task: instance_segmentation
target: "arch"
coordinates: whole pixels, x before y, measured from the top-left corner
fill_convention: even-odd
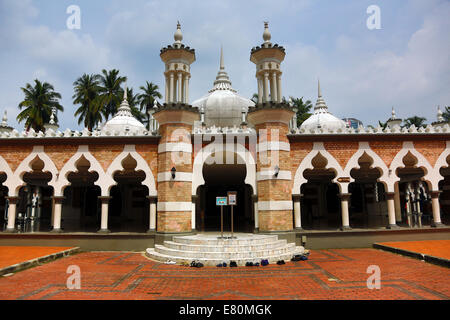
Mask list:
[[[142,184],[143,185],[148,187],[149,191],[149,196],[156,196],[157,194],[155,179],[151,170],[149,166],[142,156],[137,152],[134,145],[125,145],[124,150],[120,155],[116,157],[107,170],[105,176],[105,183],[98,184],[102,190],[102,194],[107,191],[107,196],[112,186],[117,185],[117,183],[114,179],[114,174],[119,171],[123,171],[124,169],[122,162],[125,158],[129,155],[137,162],[136,171],[142,171],[145,173],[146,177]]]
[[[373,162],[370,167],[370,169],[377,168],[381,169],[381,175],[379,179],[378,178],[379,182],[383,183],[388,190],[388,192],[394,192],[394,188],[395,182],[400,179],[394,175],[390,174],[389,169],[385,163],[380,157],[380,156],[371,149],[368,142],[359,142],[359,148],[357,152],[352,156],[348,162],[344,170],[344,175],[351,178],[351,182],[355,182],[350,173],[352,169],[360,169],[359,160],[365,153],[371,158]]]
[[[325,148],[323,142],[315,142],[311,151],[302,161],[297,170],[294,179],[292,194],[299,194],[301,186],[307,182],[303,175],[304,171],[309,169],[311,170],[315,168],[312,164],[312,160],[319,154],[325,158],[328,161],[325,169],[332,169],[336,171],[336,176],[333,180],[334,183],[338,183],[340,185],[337,181],[338,178],[344,176],[344,171],[338,162]]]
[[[6,174],[7,176],[7,180],[10,176],[11,178],[13,174],[9,166],[9,165],[4,158],[0,155],[0,172],[2,172]]]
[[[447,159],[450,155],[450,141],[447,141],[445,150],[443,151],[436,162],[436,163],[433,169],[433,175],[438,181],[438,182],[445,178],[440,174],[440,169],[449,166],[448,162],[447,164]],[[432,191],[438,191],[438,189],[434,190]]]
[[[403,144],[402,150],[399,151],[393,160],[389,168],[390,172],[394,174],[398,178],[394,181],[400,181],[396,173],[397,169],[405,167],[403,160],[405,156],[410,152],[418,161],[416,166],[423,169],[425,174],[423,179],[429,183],[433,191],[438,191],[438,184],[441,179],[443,179],[439,172],[435,172],[434,168],[430,164],[426,158],[419,152],[414,148],[413,142],[409,141],[405,141]]]
[[[205,181],[203,175],[203,167],[206,161],[213,153],[222,152],[228,152],[236,154],[243,160],[246,166],[247,171],[247,175],[245,179],[245,183],[251,186],[255,195],[257,193],[256,182],[256,163],[255,159],[249,150],[240,144],[232,144],[228,143],[224,144],[220,143],[212,143],[199,151],[194,160],[193,166],[192,195],[196,195],[198,187],[205,184]]]
[[[55,185],[58,178],[58,171],[55,164],[51,159],[44,151],[44,146],[34,146],[32,151],[20,164],[10,179],[6,180],[5,184],[9,189],[11,195],[17,195],[20,188],[25,185],[23,178],[24,174],[31,171],[31,164],[33,160],[37,157],[44,162],[44,168],[41,170],[44,172],[49,172],[53,175],[48,185],[54,188]]]
[[[69,186],[68,175],[72,172],[77,172],[76,163],[84,156],[90,163],[90,167],[89,172],[95,172],[99,175],[99,179],[94,183],[101,188],[101,184],[105,183],[105,173],[102,167],[96,158],[90,153],[87,145],[83,145],[78,148],[76,153],[67,161],[59,173],[59,177],[54,186],[55,188],[55,196],[62,196],[64,192],[65,187]]]

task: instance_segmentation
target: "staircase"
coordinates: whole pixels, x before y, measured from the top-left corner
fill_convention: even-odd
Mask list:
[[[304,247],[298,247],[293,243],[289,243],[285,240],[279,240],[277,235],[269,235],[239,234],[235,235],[236,239],[217,239],[221,234],[199,234],[190,236],[175,236],[172,241],[165,241],[163,245],[155,245],[155,248],[150,248],[146,250],[146,256],[153,260],[160,262],[173,261],[180,265],[183,261],[189,263],[194,260],[202,262],[206,266],[215,266],[220,263],[225,262],[229,265],[229,261],[236,261],[239,266],[245,266],[246,262],[261,262],[262,259],[267,259],[271,263],[275,263],[279,260],[290,260],[294,254],[300,254],[304,252]]]

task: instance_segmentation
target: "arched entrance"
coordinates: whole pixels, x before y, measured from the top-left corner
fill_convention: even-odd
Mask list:
[[[248,175],[248,166],[240,160],[238,154],[231,152],[218,152],[210,155],[206,160],[203,166],[202,173],[205,183],[197,188],[196,222],[198,231],[221,231],[221,208],[216,206],[216,197],[226,197],[229,191],[233,191],[237,192],[237,200],[238,204],[233,209],[233,218],[234,231],[239,232],[253,232],[254,228],[253,201],[252,203],[253,187],[245,182]],[[229,205],[224,208],[224,231],[231,231],[231,209]]]
[[[342,220],[340,210],[339,186],[332,182],[336,176],[336,172],[332,169],[326,169],[328,162],[326,158],[319,153],[313,158],[311,163],[314,169],[305,170],[303,176],[308,182],[301,185],[301,194],[303,194],[302,209],[302,226],[304,229],[315,230],[338,229],[342,224]]]

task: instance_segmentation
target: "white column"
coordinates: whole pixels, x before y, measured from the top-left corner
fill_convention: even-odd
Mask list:
[[[148,232],[152,232],[156,231],[156,216],[157,208],[156,203],[157,197],[154,197],[150,196],[146,198],[148,198],[150,202],[149,209],[149,228]]]
[[[441,223],[440,208],[439,196],[440,192],[438,191],[436,192],[431,192],[432,202],[433,219],[433,223],[432,226],[435,227],[443,226],[442,221]]]
[[[196,230],[196,208],[197,196],[192,196],[192,204],[191,221],[192,230]]]
[[[178,74],[178,93],[177,100],[180,104],[181,103],[183,102],[182,85],[182,74],[180,71]]]
[[[103,196],[98,198],[101,200],[101,228],[99,231],[99,233],[107,233],[111,232],[108,230],[108,214],[109,200],[112,198],[108,196],[104,197]]]
[[[295,229],[302,229],[301,218],[301,196],[303,195],[295,195],[294,197],[293,195],[294,207],[294,217]]]
[[[172,72],[170,75],[169,92],[169,103],[173,103],[174,101],[174,75]]]
[[[271,91],[272,99],[273,102],[278,102],[278,97],[277,80],[277,76],[275,72],[273,72],[272,75],[272,87]]]
[[[402,222],[402,218],[401,203],[400,196],[399,183],[396,183],[395,186],[394,190],[395,190],[394,200],[395,204],[395,211],[396,221],[397,223],[401,223]]]
[[[190,76],[187,76],[186,79],[187,79],[186,82],[186,104],[189,104],[189,90]]]
[[[167,76],[165,78],[165,103],[168,103],[169,101],[169,80]]]
[[[341,207],[342,221],[342,225],[341,230],[343,230],[350,229],[349,218],[348,203],[350,196],[350,194],[341,194]]]
[[[12,196],[14,197],[7,197],[8,201],[9,199],[8,219],[7,228],[6,232],[14,232],[16,231],[15,227],[16,211],[17,203],[19,198],[16,196]]]
[[[184,82],[183,80],[184,86],[183,102],[186,104],[188,104],[188,98],[187,100],[188,94],[188,77],[186,74],[184,77]]]
[[[278,93],[277,91],[278,102],[281,103],[282,101],[282,94],[281,79],[281,75],[278,75],[277,78],[277,85]]]
[[[269,77],[268,73],[264,73],[263,87],[264,95],[264,102],[269,102],[269,96],[268,79],[269,81],[268,77]]]
[[[252,197],[254,204],[254,217],[255,227],[255,231],[258,231],[259,229],[259,220],[258,203],[258,199],[256,195],[253,195]]]
[[[395,199],[394,201],[395,194],[393,193],[387,193],[387,205],[389,221],[389,226],[387,227],[388,229],[395,228],[397,227],[396,223],[395,206]]]
[[[64,199],[64,197],[53,197],[54,202],[53,207],[54,212],[53,217],[54,218],[53,223],[53,228],[52,232],[61,232],[61,223],[62,207],[62,203]]]
[[[262,103],[263,101],[263,81],[260,75],[258,78],[258,103]]]

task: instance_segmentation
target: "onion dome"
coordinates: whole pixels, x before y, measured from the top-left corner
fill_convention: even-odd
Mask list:
[[[345,129],[347,126],[345,122],[330,113],[321,93],[320,80],[318,86],[318,98],[315,106],[313,115],[301,124],[301,129],[308,130],[324,129],[330,131],[336,131],[340,129]]]
[[[102,129],[103,132],[107,131],[111,132],[128,132],[132,134],[140,134],[145,132],[146,130],[145,126],[132,115],[131,109],[127,100],[127,88],[125,84],[124,97],[123,101],[121,104],[116,115],[105,124]]]
[[[223,49],[221,49],[220,65],[220,69],[214,82],[214,85],[207,95],[193,102],[193,107],[196,107],[200,110],[204,110],[205,119],[204,120],[206,126],[229,127],[240,126],[242,122],[242,111],[248,112],[248,108],[255,106],[254,102],[237,94],[237,91],[232,88],[232,84],[224,66]]]

